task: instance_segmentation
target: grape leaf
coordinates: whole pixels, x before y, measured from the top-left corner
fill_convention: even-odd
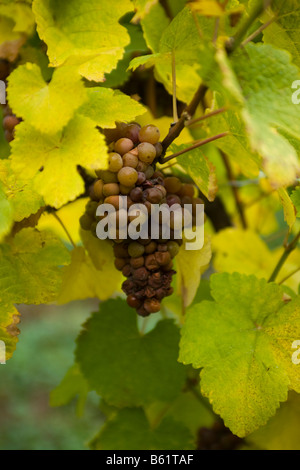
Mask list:
[[[83,415],[86,401],[89,390],[88,385],[85,379],[81,373],[77,364],[74,364],[67,372],[61,383],[57,387],[51,391],[50,396],[50,406],[54,407],[58,407],[69,404],[73,399],[77,397],[76,412],[77,416],[80,417]]]
[[[203,272],[208,268],[211,258],[211,244],[210,239],[206,239],[203,248],[199,250],[186,250],[183,245],[176,258],[177,280],[177,292],[182,298],[184,307],[189,306],[193,301],[200,283]]]
[[[24,119],[33,127],[43,133],[55,134],[68,124],[75,112],[83,103],[87,99],[86,90],[80,76],[75,73],[70,73],[69,68],[61,67],[55,70],[50,85],[45,82],[38,64],[27,63],[16,68],[9,77],[7,91],[9,104],[15,114]]]
[[[300,396],[294,392],[290,392],[288,401],[282,404],[276,415],[269,420],[267,424],[247,437],[247,443],[253,444],[266,450],[285,450],[289,451],[294,450],[300,450],[299,438],[300,426],[299,428],[300,418]]]
[[[11,170],[11,164],[10,160],[0,160],[0,180],[3,186],[3,190],[6,196],[7,200],[11,207],[12,213],[12,221],[19,222],[28,217],[32,214],[36,214],[40,208],[44,205],[43,199],[33,188],[32,180],[25,177],[25,172],[18,176]]]
[[[13,210],[11,205],[7,198],[5,193],[3,190],[1,180],[0,183],[0,241],[9,233],[12,226],[13,218]]]
[[[135,23],[139,22],[142,19],[148,14],[152,6],[157,4],[158,0],[133,0],[134,7],[136,12],[133,18],[132,17],[132,22]]]
[[[280,49],[286,50],[292,55],[294,64],[300,67],[300,48],[299,37],[300,27],[299,29],[300,11],[299,2],[296,0],[274,0],[272,3],[272,13],[268,19],[274,18],[274,21],[263,31],[263,41],[266,43],[271,44]]]
[[[186,450],[194,448],[192,436],[188,429],[183,425],[175,421],[170,417],[164,418],[155,428],[151,428],[143,410],[138,408],[126,408],[121,410],[108,421],[90,443],[91,450]]]
[[[170,23],[170,20],[167,16],[165,11],[163,7],[160,3],[157,3],[152,6],[150,10],[141,21],[141,25],[143,30],[145,40],[150,50],[155,53],[159,51],[159,46],[161,37],[163,33]]]
[[[30,35],[34,30],[34,18],[30,6],[23,2],[15,2],[5,3],[1,2],[0,7],[0,58],[6,59],[12,62],[17,59],[20,49],[27,39],[26,35]]]
[[[201,78],[207,75],[212,65],[215,65],[214,58],[215,50],[211,43],[211,36],[208,34],[213,31],[210,24],[208,26],[206,21],[201,26],[201,31],[200,33],[190,8],[186,7],[176,16],[165,30],[161,37],[158,51],[152,54],[135,58],[130,62],[130,68],[134,70],[141,65],[146,65],[149,67],[155,65],[156,78],[163,83],[167,90],[172,94],[172,64],[174,59],[176,67],[176,80],[177,98],[185,102],[189,102],[194,95],[195,91],[201,82]],[[208,35],[210,40],[206,41],[204,36]],[[185,80],[188,75],[189,80]]]
[[[101,258],[101,269],[97,270],[89,256],[86,253],[84,247],[78,247],[73,250],[71,254],[72,257],[71,264],[63,269],[62,278],[63,280],[61,290],[57,299],[57,304],[65,304],[75,300],[91,298],[98,298],[105,301],[117,292],[121,292],[121,285],[124,280],[120,272],[116,271],[113,261],[113,255],[110,244],[106,242],[98,240],[97,249],[97,258]],[[112,279],[110,283],[105,282],[109,276]]]
[[[46,232],[42,233],[30,228],[27,228],[18,233],[12,240],[4,244],[0,245],[0,296],[5,302],[35,304],[46,303],[55,300],[61,286],[61,266],[68,264],[70,262],[68,250],[65,247],[58,239],[51,234]]]
[[[300,334],[300,301],[299,296],[286,303],[283,287],[252,276],[225,273],[211,275],[211,288],[214,302],[205,301],[189,309],[182,332],[179,360],[185,364],[192,364],[195,369],[202,368],[200,382],[203,395],[208,397],[216,413],[221,415],[226,425],[236,435],[244,437],[266,423],[269,418],[274,415],[281,402],[286,401],[289,388],[299,392],[300,388],[300,378],[299,369],[292,362],[292,343]]]
[[[86,103],[81,107],[80,112],[83,115],[88,117],[93,120],[96,125],[103,128],[114,128],[117,121],[124,122],[129,122],[135,120],[136,117],[145,113],[146,109],[140,103],[119,91],[101,87],[87,88],[88,99]]]
[[[290,229],[291,229],[294,224],[296,220],[296,209],[286,189],[284,188],[278,188],[278,194],[283,207],[284,214],[284,218],[288,225]]]
[[[96,313],[85,323],[84,327],[77,340],[76,359],[91,388],[97,392],[108,403],[119,407],[130,406],[138,406],[159,400],[166,401],[177,396],[185,380],[185,372],[183,366],[177,363],[179,332],[177,328],[171,320],[160,321],[153,330],[142,336],[137,328],[137,316],[135,311],[127,306],[126,302],[120,299],[106,301],[100,307],[100,312]]]
[[[0,343],[0,363],[4,362],[12,357],[14,351],[15,351],[18,340],[18,336],[20,332],[17,326],[20,321],[20,314],[12,304],[4,302],[0,298],[0,341],[4,341],[4,351]],[[5,353],[5,357],[2,357],[3,353]]]
[[[33,178],[33,189],[42,196],[46,204],[58,208],[75,199],[84,192],[85,188],[84,182],[77,170],[78,165],[91,170],[100,168],[107,163],[107,149],[103,135],[96,129],[94,123],[87,117],[76,115],[62,132],[52,136],[42,134],[24,122],[18,125],[15,138],[12,144],[12,151],[11,156],[12,168],[17,175],[26,174],[27,178]],[[28,154],[27,148],[30,148],[30,154]]]
[[[213,201],[216,195],[218,188],[215,172],[215,168],[206,156],[205,154],[205,150],[198,148],[185,153],[177,158],[178,164],[185,170],[209,201]],[[176,153],[190,147],[187,145],[178,145],[172,144],[169,150],[173,153]]]
[[[33,0],[33,11],[36,19],[39,36],[48,46],[47,52],[51,66],[57,67],[65,63],[71,66],[77,66],[80,74],[89,80],[98,81],[103,81],[105,74],[115,68],[119,60],[123,57],[124,49],[129,42],[129,36],[126,28],[119,24],[119,19],[128,12],[133,10],[132,3],[128,0],[121,1],[115,0],[108,2],[104,0],[90,0],[87,4],[86,0],[70,0],[66,2],[43,0]]]
[[[300,186],[299,186],[292,192],[291,197],[291,199],[295,207],[297,212],[296,215],[299,219],[300,215]]]
[[[232,273],[237,272],[245,274],[254,274],[259,278],[269,279],[277,263],[281,257],[284,249],[280,247],[274,250],[270,250],[267,245],[259,235],[250,229],[245,230],[234,228],[228,228],[221,231],[212,238],[213,262],[215,271]],[[283,279],[295,270],[299,265],[299,255],[300,251],[297,248],[290,256],[282,268],[279,280]],[[300,273],[296,273],[283,283],[296,292],[300,281]]]
[[[296,150],[288,140],[281,134],[281,130],[293,138],[299,140],[300,128],[300,120],[298,110],[291,100],[291,83],[300,78],[299,70],[290,63],[290,56],[284,51],[279,50],[270,45],[254,44],[249,44],[240,52],[236,52],[231,58],[234,69],[245,98],[244,108],[241,114],[245,123],[253,150],[258,152],[263,157],[263,169],[269,178],[274,187],[287,186],[294,183],[296,178],[300,173],[300,166]]]
[[[211,117],[208,121],[207,128],[208,126],[207,136],[217,135],[218,133],[228,131],[229,133],[226,137],[215,141],[215,146],[222,150],[240,171],[244,175],[249,178],[257,177],[259,173],[259,169],[261,164],[261,160],[258,154],[252,150],[244,123],[238,112],[232,109],[228,109],[227,111],[221,114]],[[216,109],[221,109],[225,104],[223,99],[217,94],[215,97]]]

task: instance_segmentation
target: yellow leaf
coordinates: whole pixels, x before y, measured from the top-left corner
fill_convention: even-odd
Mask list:
[[[209,237],[204,242],[204,247],[200,250],[186,250],[183,244],[176,259],[177,275],[177,288],[178,294],[182,296],[184,307],[188,307],[192,302],[195,296],[200,283],[202,273],[207,269],[211,259],[211,242]]]

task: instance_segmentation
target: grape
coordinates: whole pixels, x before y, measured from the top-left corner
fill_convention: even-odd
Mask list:
[[[124,155],[123,156],[123,163],[124,167],[129,167],[136,168],[138,164],[139,160],[137,156],[129,152]]]
[[[187,213],[188,221],[192,222],[198,202],[203,202],[197,197],[198,193],[194,184],[182,183],[179,177],[171,176],[166,177],[162,171],[156,169],[155,159],[163,154],[163,147],[159,141],[160,135],[158,129],[153,125],[141,127],[136,123],[128,125],[119,124],[115,133],[106,133],[109,149],[109,169],[96,171],[98,178],[92,187],[90,199],[80,223],[96,236],[97,223],[100,218],[96,214],[100,201],[113,206],[117,212],[109,215],[117,224],[116,230],[109,231],[108,235],[113,245],[115,268],[121,272],[125,278],[121,288],[126,295],[128,305],[136,310],[137,314],[143,317],[159,312],[163,299],[173,293],[171,285],[174,273],[175,275],[173,260],[178,255],[182,241],[177,230],[176,221],[182,222],[184,204],[191,204],[191,210]],[[121,236],[129,224],[139,230],[146,227],[150,215],[158,206],[166,202],[170,207],[178,203],[179,209],[174,213],[170,211],[171,218],[167,227],[162,226],[163,218],[160,216],[159,235],[159,240],[152,240],[150,227],[146,237],[133,240],[129,238],[121,240]],[[132,205],[137,203],[141,204],[145,210],[136,215],[131,209]],[[164,228],[168,228],[168,232],[164,232]]]
[[[182,184],[178,177],[166,177],[164,183],[165,183],[165,187],[168,193],[174,194],[178,193],[181,189],[182,188]]]
[[[159,142],[155,144],[156,153],[156,157],[158,158],[161,157],[161,156],[163,152],[163,147],[161,143]]]
[[[6,60],[0,59],[0,80],[4,81],[6,80],[10,73],[10,63]]]
[[[115,195],[113,196],[109,196],[104,199],[104,204],[109,204],[113,206],[116,210],[118,210],[123,207],[123,203],[121,198],[119,196]]]
[[[123,258],[115,258],[114,264],[117,270],[122,271],[124,267],[128,264],[128,260],[127,260]]]
[[[134,186],[137,181],[138,177],[138,173],[137,172],[134,168],[128,167],[123,167],[118,173],[118,180],[123,186],[128,187]]]
[[[146,142],[154,145],[158,143],[160,138],[160,132],[158,128],[156,126],[152,125],[148,125],[143,127],[142,127],[139,132],[139,138],[140,142]]]
[[[117,183],[109,183],[103,185],[103,195],[106,197],[117,195],[119,195],[120,191],[119,186]]]
[[[145,257],[141,256],[137,258],[132,258],[130,261],[131,266],[135,269],[137,269],[144,266],[144,258]]]
[[[174,241],[169,241],[167,244],[167,248],[171,256],[171,258],[173,258],[177,256],[179,252],[180,248],[178,244]]]
[[[144,303],[144,309],[149,313],[155,313],[159,312],[161,307],[160,303],[157,299],[153,298],[154,299],[147,299]]]
[[[133,294],[132,294],[127,297],[127,302],[129,306],[136,309],[142,306],[142,301],[139,299]]]
[[[139,161],[137,166],[136,169],[138,172],[142,172],[144,173],[146,172],[148,168],[148,164],[144,162],[140,161]]]
[[[145,250],[144,246],[137,242],[133,242],[129,244],[128,248],[128,252],[129,256],[133,258],[137,258],[143,255]]]
[[[133,141],[131,139],[125,138],[121,138],[115,143],[114,148],[115,152],[116,152],[123,156],[125,154],[131,150],[133,149],[134,145]]]
[[[125,129],[124,133],[123,134],[124,137],[129,139],[132,140],[133,143],[136,144],[139,142],[139,133],[141,128],[140,125],[136,124],[129,124]]]
[[[146,200],[153,204],[158,204],[162,201],[163,197],[163,195],[159,188],[153,187],[155,188],[151,188],[146,191]]]
[[[123,166],[123,161],[121,155],[117,153],[111,153],[110,152],[108,161],[109,163],[109,170],[114,173],[119,171]]]
[[[178,195],[182,198],[186,196],[190,198],[194,198],[195,196],[195,186],[192,184],[183,184],[178,192]]]
[[[135,187],[135,188],[131,190],[130,195],[131,200],[136,203],[138,203],[142,201],[143,199],[143,190],[139,187]]]
[[[128,196],[133,188],[135,187],[133,186],[127,186],[120,184],[119,186],[121,195],[125,196],[126,195]]]
[[[153,162],[156,156],[156,150],[154,146],[151,143],[145,142],[142,143],[138,145],[139,158],[142,162],[150,164]]]
[[[144,174],[145,174],[146,179],[151,179],[154,173],[154,169],[153,166],[149,165]]]
[[[101,180],[106,184],[111,183],[117,183],[118,181],[117,174],[108,170],[102,170],[98,172],[96,172],[96,173]]]
[[[82,229],[86,231],[90,230],[93,222],[93,220],[88,214],[84,214],[80,219],[80,225]]]
[[[99,180],[95,182],[92,189],[93,197],[96,199],[94,200],[100,201],[103,197],[103,191],[104,185],[102,180]]]
[[[8,115],[4,117],[3,122],[3,127],[6,131],[13,132],[15,128],[20,122],[20,120],[14,115]]]

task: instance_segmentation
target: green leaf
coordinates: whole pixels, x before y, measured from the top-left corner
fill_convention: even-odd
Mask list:
[[[162,420],[157,427],[151,428],[143,410],[136,408],[129,408],[121,410],[110,419],[104,426],[99,433],[90,443],[91,450],[186,450],[194,448],[192,437],[188,429],[183,425],[168,417]]]
[[[181,296],[184,307],[188,306],[193,302],[199,286],[203,272],[208,268],[211,258],[211,244],[210,239],[205,239],[203,248],[199,250],[186,250],[183,245],[176,258],[177,280],[177,293]]]
[[[147,15],[152,7],[152,6],[157,4],[158,0],[132,0],[135,8],[136,13],[132,20],[133,23],[137,23]]]
[[[281,402],[286,401],[289,388],[300,392],[300,376],[298,367],[292,362],[292,343],[300,334],[300,301],[298,297],[286,303],[283,287],[252,276],[225,273],[211,275],[211,286],[214,302],[205,301],[189,309],[183,329],[180,345],[180,361],[186,364],[192,364],[194,368],[202,368],[200,376],[202,394],[207,396],[216,413],[221,415],[226,425],[236,435],[244,437],[266,423],[269,418],[274,415]]]
[[[146,109],[139,103],[125,94],[117,90],[116,91],[108,88],[99,87],[87,88],[88,100],[81,108],[79,113],[90,118],[98,126],[104,128],[115,128],[117,121],[128,122],[135,120],[136,117],[145,113]]]
[[[12,226],[13,218],[13,210],[11,205],[7,198],[5,193],[2,188],[2,184],[0,180],[0,241],[9,233]],[[0,163],[1,165],[1,160]]]
[[[68,250],[65,247],[58,239],[51,234],[46,232],[39,232],[33,229],[30,228],[21,230],[10,242],[0,246],[0,299],[6,302],[16,303],[37,304],[50,302],[55,300],[61,286],[61,266],[68,264],[70,262]]]
[[[4,341],[4,348],[0,343],[0,362],[4,362],[12,357],[14,351],[15,351],[18,340],[18,336],[20,332],[17,326],[20,321],[20,315],[14,306],[10,303],[3,302],[0,297],[0,341]]]
[[[291,194],[291,199],[295,207],[297,212],[296,216],[299,218],[300,216],[300,186],[298,186]]]
[[[296,220],[296,209],[286,189],[284,188],[279,188],[278,191],[279,197],[283,207],[284,214],[284,218],[288,225],[290,229],[292,228]]]
[[[100,312],[96,313],[85,323],[84,328],[77,341],[76,359],[91,388],[97,392],[108,403],[119,407],[130,406],[138,406],[159,400],[166,401],[176,397],[184,383],[185,373],[183,366],[177,363],[179,331],[172,321],[168,320],[160,321],[152,331],[142,336],[137,328],[137,316],[135,311],[127,306],[126,302],[120,299],[114,299],[101,304]]]
[[[22,118],[29,124],[42,133],[55,134],[68,124],[75,112],[83,103],[87,97],[85,88],[80,76],[75,73],[70,73],[69,68],[62,67],[54,71],[50,85],[45,82],[39,66],[35,64],[27,63],[16,68],[9,77],[8,84],[8,101],[12,109],[16,115]]]
[[[30,6],[24,2],[11,2],[7,3],[1,2],[0,7],[0,58],[6,59],[13,62],[17,59],[20,49],[27,39],[27,35],[33,34],[34,28],[34,18]]]
[[[65,63],[77,67],[80,74],[89,80],[98,81],[103,81],[104,75],[114,69],[124,53],[124,49],[129,42],[128,30],[119,24],[119,19],[128,12],[133,10],[131,2],[127,0],[122,1],[112,0],[109,3],[105,0],[90,0],[87,4],[86,0],[72,0],[63,3],[57,0],[33,0],[33,10],[37,24],[37,30],[40,37],[48,46],[47,52],[51,66],[57,67]]]
[[[261,160],[258,154],[252,150],[244,123],[240,115],[236,110],[229,109],[223,113],[210,118],[207,124],[208,129],[207,136],[217,135],[218,133],[227,131],[230,133],[225,138],[219,139],[214,143],[216,147],[223,151],[239,170],[243,175],[249,178],[254,178],[258,176],[261,163]],[[219,95],[216,95],[215,100],[216,105],[214,109],[221,109],[225,103]]]
[[[272,9],[273,11],[269,18],[275,17],[275,21],[266,28],[263,33],[263,39],[265,43],[271,44],[280,49],[286,50],[292,55],[294,64],[300,67],[300,50],[299,35],[300,29],[299,25],[300,15],[300,11],[299,2],[296,0],[274,0],[272,3]]]
[[[19,222],[33,214],[36,214],[40,208],[44,205],[43,199],[33,188],[32,180],[25,178],[25,171],[22,175],[18,176],[12,171],[10,160],[0,160],[0,180],[2,183],[4,192],[8,202],[10,204],[12,212],[12,221]]]
[[[77,364],[74,364],[68,371],[62,381],[55,389],[51,391],[50,396],[50,406],[54,407],[58,407],[66,405],[76,398],[77,398],[76,411],[78,417],[84,416],[83,415],[86,401],[89,390],[88,385],[85,379],[81,373]]]
[[[131,61],[130,66],[133,70],[141,65],[147,64],[148,67],[155,65],[156,79],[163,83],[169,93],[172,93],[172,64],[174,59],[176,67],[176,80],[177,98],[185,102],[189,102],[192,98],[201,81],[201,77],[206,77],[214,62],[214,56],[215,50],[212,45],[210,40],[206,41],[205,36],[212,32],[210,24],[203,22],[200,33],[190,8],[186,7],[181,11],[177,15],[166,29],[161,37],[159,45],[159,49],[156,53],[136,58]]]
[[[233,67],[244,95],[244,108],[241,113],[246,126],[252,148],[263,157],[263,169],[269,178],[271,183],[274,187],[287,186],[294,183],[296,178],[300,173],[300,166],[296,151],[291,142],[280,133],[283,132],[295,139],[299,140],[300,130],[300,119],[298,109],[291,101],[291,84],[300,77],[299,70],[291,64],[289,54],[274,48],[270,45],[253,44],[249,43],[241,52],[237,52],[231,57]]]
[[[165,30],[170,24],[170,20],[167,16],[163,7],[160,3],[155,3],[151,8],[147,15],[142,19],[141,24],[146,42],[150,50],[155,53],[159,51],[159,46],[161,37]]]
[[[185,153],[177,158],[178,163],[187,173],[191,177],[202,193],[206,196],[209,201],[213,201],[217,193],[218,189],[214,165],[210,161],[207,157],[205,151],[200,148],[195,149]],[[172,144],[170,149],[172,153],[176,153],[185,149],[191,146],[186,144],[178,145]]]
[[[26,178],[32,178],[34,190],[43,197],[46,204],[58,208],[75,199],[84,192],[85,188],[84,182],[77,170],[78,165],[91,170],[103,167],[107,161],[107,149],[104,137],[95,127],[93,121],[86,117],[77,115],[70,122],[64,130],[54,136],[49,136],[41,133],[24,122],[18,125],[15,138],[12,144],[11,158],[13,171],[18,175],[26,174]],[[28,155],[28,148],[31,149]]]

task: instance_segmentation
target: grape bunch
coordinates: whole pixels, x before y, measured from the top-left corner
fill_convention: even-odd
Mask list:
[[[87,205],[85,213],[80,220],[82,230],[89,230],[96,236],[96,228],[101,217],[96,216],[97,207],[103,203],[112,205],[116,211],[117,230],[110,238],[113,244],[115,268],[121,272],[126,279],[123,283],[122,288],[127,298],[128,305],[136,310],[139,315],[145,317],[160,310],[162,300],[173,293],[172,280],[175,273],[173,261],[179,251],[183,239],[177,236],[176,227],[176,218],[183,218],[184,204],[190,204],[190,222],[195,224],[195,212],[197,204],[203,204],[193,184],[183,183],[175,176],[166,176],[156,169],[156,163],[163,151],[160,141],[160,131],[155,125],[149,125],[142,127],[135,123],[124,125],[119,125],[117,129],[111,131],[107,139],[109,146],[109,169],[97,171],[98,178],[93,184],[90,191],[90,200]],[[163,203],[170,208],[176,203],[181,210],[170,212],[168,236],[166,239],[163,223],[159,221],[158,236],[155,240],[150,237],[152,233],[147,223],[153,211]],[[147,233],[135,239],[120,236],[121,229],[131,223],[137,220],[136,215],[131,215],[130,209],[133,204],[142,204]]]
[[[3,105],[3,125],[6,141],[10,142],[14,139],[15,127],[20,123],[20,119],[15,116],[12,111],[8,105]],[[6,82],[9,75],[11,71],[11,65],[8,61],[4,60],[0,60],[0,80]]]
[[[215,422],[211,428],[202,427],[198,430],[197,435],[196,446],[197,450],[236,450],[240,447],[243,442],[243,440],[231,432],[230,429],[225,426],[223,421],[220,419]]]

